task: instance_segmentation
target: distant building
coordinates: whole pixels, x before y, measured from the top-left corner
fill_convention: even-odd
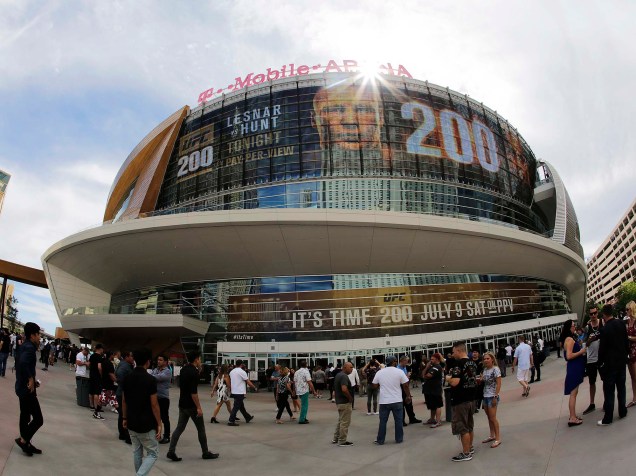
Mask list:
[[[7,303],[10,302],[11,298],[13,297],[14,291],[14,285],[10,283],[6,283],[5,298],[5,305],[3,309],[4,327],[9,327],[8,325],[7,318],[9,309]],[[1,283],[0,281],[0,285],[1,287]]]
[[[636,201],[635,199],[609,235],[587,263],[589,278],[587,297],[597,302],[606,302],[613,299],[620,285],[628,281],[636,281]]]
[[[6,189],[8,185],[11,176],[7,173],[1,170],[0,171],[0,213],[2,210],[2,208]]]
[[[7,283],[5,294],[5,302],[10,300],[13,296],[14,290],[14,285],[10,283]],[[8,309],[5,303],[4,313],[4,317],[6,318],[7,313]]]

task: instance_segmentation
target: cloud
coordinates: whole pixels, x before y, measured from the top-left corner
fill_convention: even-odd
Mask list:
[[[28,164],[20,163],[0,157],[12,176],[8,186],[3,209],[0,219],[0,227],[11,232],[2,233],[0,251],[0,256],[6,260],[41,269],[40,257],[49,246],[65,237],[87,227],[100,224],[109,188],[117,170],[116,167],[96,164],[85,168],[83,163],[67,163],[63,165],[61,160],[52,160],[48,167],[29,168]]]
[[[16,306],[18,310],[18,318],[22,323],[30,321],[38,323],[48,334],[54,334],[56,327],[60,327],[61,325],[55,310],[52,304],[50,295],[48,290],[46,289],[16,283],[15,288],[14,295],[18,301]]]

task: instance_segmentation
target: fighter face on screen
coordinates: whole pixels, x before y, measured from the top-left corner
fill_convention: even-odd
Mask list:
[[[317,93],[314,98],[314,123],[319,132],[321,149],[329,149],[328,144],[331,140],[332,147],[346,150],[375,149],[381,149],[381,129],[384,123],[381,103],[378,92],[371,89],[349,84],[342,84],[324,88]]]

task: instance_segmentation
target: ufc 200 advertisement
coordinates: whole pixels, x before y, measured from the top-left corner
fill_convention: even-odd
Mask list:
[[[268,341],[272,339],[281,340],[314,340],[371,337],[380,337],[388,334],[409,334],[448,330],[454,328],[452,323],[471,321],[470,326],[492,324],[493,318],[509,316],[515,320],[531,317],[542,310],[540,291],[535,283],[473,283],[439,285],[301,292],[236,296],[229,297],[227,332],[229,340]]]

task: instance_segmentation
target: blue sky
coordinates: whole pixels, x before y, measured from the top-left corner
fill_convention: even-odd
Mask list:
[[[40,257],[49,246],[68,235],[101,222],[108,191],[118,169],[134,146],[159,122],[186,103],[195,107],[199,93],[209,87],[229,84],[238,76],[291,62],[311,64],[344,59],[405,65],[413,76],[469,94],[499,112],[519,130],[538,157],[555,164],[568,188],[578,214],[586,256],[592,254],[634,198],[636,134],[631,130],[636,108],[632,89],[636,81],[635,33],[632,24],[636,11],[634,2],[537,1],[533,2],[483,1],[428,2],[343,1],[122,1],[0,0],[0,168],[12,174],[0,220],[0,258],[40,268]],[[59,323],[47,291],[16,285],[21,320],[38,320],[50,331]]]

